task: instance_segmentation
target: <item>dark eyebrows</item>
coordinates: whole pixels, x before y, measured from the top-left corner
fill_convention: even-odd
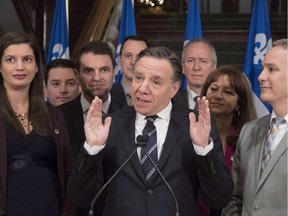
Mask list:
[[[94,68],[82,65],[81,66],[82,70],[85,70],[83,69],[88,70],[93,70],[94,72]]]
[[[111,67],[109,66],[102,66],[104,67],[100,67],[99,70],[111,70]]]

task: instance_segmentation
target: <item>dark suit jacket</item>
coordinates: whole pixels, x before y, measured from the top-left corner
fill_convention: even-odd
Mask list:
[[[78,97],[73,100],[63,104],[58,107],[62,110],[64,114],[70,137],[72,149],[73,153],[75,159],[83,146],[85,140],[84,127],[83,110],[81,104],[81,93]],[[109,107],[108,114],[115,112],[122,109],[123,107],[127,106],[126,99],[123,103],[120,98],[111,94],[111,103]]]
[[[121,84],[121,83],[118,84],[112,87],[112,88],[110,92],[111,96],[112,99],[112,97],[117,99],[123,103],[124,102],[126,102],[127,105],[127,103],[126,98],[124,90]]]
[[[232,182],[225,164],[223,152],[221,144],[215,124],[213,122],[211,134],[215,146],[211,152],[205,156],[200,156],[195,153],[190,136],[189,129],[190,125],[188,115],[191,110],[186,109],[174,103],[166,139],[164,144],[162,153],[159,160],[158,167],[173,190],[179,203],[179,209],[180,215],[185,216],[197,215],[197,209],[196,202],[199,192],[204,202],[210,207],[215,208],[221,208],[225,206],[230,199],[232,191]],[[96,155],[92,156],[87,154],[86,150],[83,148],[79,154],[70,179],[68,186],[69,195],[75,204],[81,206],[91,202],[94,196],[96,191],[99,191],[99,180],[98,175],[101,174],[105,182],[109,179],[135,149],[135,119],[136,113],[132,106],[119,112],[112,114],[112,122],[105,148]],[[157,174],[149,186],[145,180],[144,174],[136,153],[118,174],[108,187],[105,205],[104,216],[148,216],[157,216],[161,215],[170,216],[175,215],[175,207],[173,198],[165,183]],[[104,170],[98,169],[103,165]]]
[[[69,133],[70,138],[71,142],[71,146],[73,153],[74,158],[76,158],[80,151],[83,146],[85,139],[84,127],[83,110],[81,104],[81,93],[78,97],[73,100],[63,104],[59,107],[62,111],[64,114]],[[126,102],[126,98],[125,97],[123,101],[117,94],[111,94],[111,102],[109,106],[108,114],[115,112],[122,109],[124,107],[128,106]],[[77,215],[80,216],[86,216],[88,215],[89,207],[90,203],[87,203],[87,206],[82,208],[78,208],[77,211]],[[97,211],[96,215],[100,215],[101,210],[98,210],[100,211]],[[124,90],[123,93],[124,95]]]
[[[66,186],[67,182],[72,170],[73,162],[73,158],[69,143],[69,138],[68,133],[63,115],[61,111],[55,108],[49,106],[49,111],[54,131],[53,135],[56,142],[57,152],[58,176],[60,184],[61,195],[62,209],[63,207],[62,215],[74,215],[74,211],[72,207],[67,199],[66,192]],[[6,129],[5,122],[1,117],[0,119],[0,172],[0,215],[5,215],[6,201],[7,176],[7,152]]]
[[[173,101],[175,101],[179,104],[184,107],[189,108],[189,104],[188,95],[187,89],[183,89],[185,90],[179,90],[175,96],[174,95]]]

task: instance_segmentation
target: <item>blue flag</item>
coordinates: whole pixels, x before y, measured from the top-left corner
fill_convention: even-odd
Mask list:
[[[202,30],[201,19],[200,15],[199,4],[198,0],[190,0],[189,7],[186,24],[186,28],[184,46],[190,41],[190,40],[198,38],[202,38]],[[182,90],[186,89],[187,83],[187,81],[185,76],[183,73],[182,78],[182,83],[181,88]]]
[[[123,0],[123,2],[121,18],[120,28],[118,38],[118,44],[116,52],[116,61],[117,65],[116,67],[115,84],[118,84],[120,81],[122,77],[122,73],[120,65],[118,64],[120,55],[120,51],[122,44],[123,40],[128,36],[136,35],[136,27],[134,15],[134,11],[132,3],[132,0]]]
[[[189,7],[186,24],[186,28],[184,45],[190,41],[190,40],[198,38],[202,38],[202,30],[201,19],[200,15],[199,4],[198,0],[190,0]]]
[[[250,81],[253,92],[253,100],[256,110],[258,117],[268,114],[271,110],[271,106],[268,104],[261,101],[259,97],[260,95],[260,87],[259,82],[257,79],[262,70],[261,65],[263,58],[266,53],[272,46],[272,42],[270,28],[270,23],[268,13],[267,1],[263,0],[254,0],[254,4],[250,26],[250,30],[246,52],[246,57],[245,61],[244,72]]]
[[[52,28],[50,38],[46,60],[46,64],[48,64],[51,60],[61,58],[65,59],[69,59],[70,57],[69,50],[68,29],[66,11],[66,0],[56,0],[56,3],[54,13]]]

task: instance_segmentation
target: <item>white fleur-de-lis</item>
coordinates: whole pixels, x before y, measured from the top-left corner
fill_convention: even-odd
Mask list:
[[[268,50],[272,47],[272,41],[271,37],[268,41],[266,35],[263,33],[258,33],[255,37],[255,46],[254,50],[255,54],[253,60],[253,64],[257,65],[258,63],[264,59],[264,56]],[[258,45],[259,43],[259,46],[256,45]]]
[[[67,47],[64,51],[62,44],[60,43],[58,43],[54,45],[52,51],[52,57],[51,61],[52,60],[59,58],[69,59],[70,58],[69,51],[69,47]]]

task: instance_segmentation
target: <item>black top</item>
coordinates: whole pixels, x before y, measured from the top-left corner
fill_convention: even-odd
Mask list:
[[[33,132],[25,136],[17,136],[12,128],[7,125],[7,129],[6,133],[7,137],[7,146],[8,164],[7,171],[8,175],[7,182],[7,214],[10,216],[29,216],[39,216],[43,215],[48,216],[55,216],[60,215],[60,197],[59,184],[57,172],[57,152],[54,138],[51,136],[41,136]]]

